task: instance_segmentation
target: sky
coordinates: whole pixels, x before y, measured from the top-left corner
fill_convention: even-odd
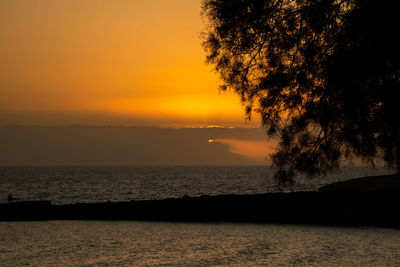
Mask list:
[[[231,92],[222,92],[218,90],[220,83],[218,76],[205,62],[206,55],[202,46],[201,34],[206,24],[205,18],[201,17],[201,0],[0,0],[0,134],[1,140],[0,165],[27,165],[144,164],[207,165],[265,164],[265,157],[270,149],[258,119],[247,121],[239,97]],[[236,128],[250,128],[239,135],[234,134]],[[213,134],[219,128],[221,132]],[[11,125],[24,127],[7,127]],[[37,128],[25,126],[42,126]]]
[[[259,121],[247,122],[238,96],[230,92],[222,92],[218,90],[219,81],[211,66],[205,65],[205,53],[201,45],[201,33],[206,23],[201,16],[201,0],[56,0],[1,0],[0,5],[0,125],[123,125],[169,127],[194,127],[212,125],[258,127]]]

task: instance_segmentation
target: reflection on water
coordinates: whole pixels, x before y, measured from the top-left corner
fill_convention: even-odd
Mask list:
[[[135,199],[156,199],[172,197],[181,197],[185,195],[193,196],[227,194],[248,194],[274,192],[278,190],[272,178],[274,172],[268,167],[254,166],[174,166],[156,167],[152,166],[116,167],[97,166],[87,167],[82,166],[58,167],[8,167],[0,166],[0,202],[6,202],[8,193],[19,200],[50,200],[55,204],[83,202],[128,201]],[[381,175],[395,172],[384,168],[378,168],[374,169],[362,167],[353,167],[349,168],[343,168],[341,172],[332,174],[322,179],[307,180],[300,177],[293,190],[313,190],[324,184],[335,181],[370,175]]]
[[[325,266],[346,265],[392,266],[400,263],[400,232],[396,230],[375,228],[343,228],[281,225],[231,224],[165,223],[145,222],[53,221],[46,222],[0,222],[0,265],[11,266],[29,265],[38,266],[76,266],[82,265],[119,266],[142,265],[237,265],[306,265]]]

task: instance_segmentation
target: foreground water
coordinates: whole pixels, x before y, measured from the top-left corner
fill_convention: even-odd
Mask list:
[[[269,167],[253,166],[230,167],[224,166],[199,166],[195,167],[185,166],[156,167],[152,166],[138,167],[112,167],[98,166],[86,167],[80,166],[58,167],[51,166],[47,167],[8,167],[0,166],[0,202],[7,202],[7,196],[11,195],[18,200],[50,200],[55,204],[61,204],[83,202],[126,201],[142,199],[159,199],[173,197],[209,195],[230,194],[248,194],[274,192],[279,191],[272,178],[274,172]],[[387,174],[395,171],[384,168],[347,167],[342,168],[340,172],[332,174],[324,178],[309,180],[299,177],[296,185],[291,189],[296,191],[303,190],[314,190],[322,185],[336,181],[349,179],[362,176]]]
[[[0,266],[128,266],[137,265],[152,266],[164,265],[181,266],[232,265],[238,266],[259,265],[368,266],[396,266],[400,260],[400,234],[398,230],[374,228],[348,228],[278,225],[236,224],[163,223],[123,221],[43,221],[39,222],[0,222]],[[209,195],[262,193],[279,191],[272,179],[273,171],[266,167],[0,167],[0,202],[5,202],[9,193],[19,200],[45,199],[57,204],[83,202],[124,201],[134,199],[157,199],[169,197],[196,196],[203,194]],[[300,178],[292,190],[312,190],[330,182],[364,176],[393,173],[393,170],[354,167],[342,169],[339,173],[311,181]]]
[[[0,222],[0,266],[19,266],[23,265],[40,266],[127,266],[140,265],[151,266],[155,265],[192,266],[221,265],[252,266],[256,265],[343,266],[396,266],[400,261],[400,232],[396,230],[375,228],[346,228],[280,225],[169,223],[142,222],[56,221],[45,222]]]

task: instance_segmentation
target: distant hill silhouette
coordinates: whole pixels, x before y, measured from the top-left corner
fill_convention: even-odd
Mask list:
[[[228,145],[217,143],[208,144],[209,139],[225,138],[241,140],[266,140],[262,129],[247,128],[185,128],[181,129],[148,127],[100,126],[0,126],[0,165],[243,165],[266,164],[262,158],[259,161],[236,154],[230,152]]]

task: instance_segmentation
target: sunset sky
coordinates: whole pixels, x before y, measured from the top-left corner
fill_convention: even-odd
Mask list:
[[[205,64],[205,53],[202,47],[201,33],[207,23],[201,15],[201,0],[5,0],[0,2],[0,136],[3,140],[0,164],[217,164],[263,164],[269,149],[262,129],[255,129],[236,136],[231,127],[260,128],[259,120],[246,121],[243,109],[238,96],[230,92],[220,92],[218,76],[211,67]],[[117,128],[113,131],[106,128],[61,128],[57,129],[7,128],[7,125],[66,126],[75,125],[157,127],[153,129],[141,128]],[[200,132],[183,130],[169,132],[160,128],[206,128]],[[227,126],[215,135],[210,125]],[[208,139],[215,139],[214,143],[208,143]],[[143,153],[148,153],[149,158],[145,157]]]
[[[200,0],[120,0],[116,1],[96,0],[0,0],[0,125],[18,124],[29,125],[123,125],[169,127],[194,127],[212,125],[259,127],[258,121],[247,123],[238,97],[231,92],[218,92],[218,77],[205,62],[205,53],[202,48],[200,34],[204,27]]]

